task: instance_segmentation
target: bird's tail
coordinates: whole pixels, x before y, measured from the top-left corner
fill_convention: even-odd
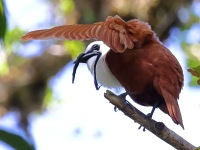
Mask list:
[[[158,78],[154,80],[154,85],[160,95],[162,95],[165,101],[165,106],[163,105],[159,107],[162,111],[170,115],[170,116],[174,122],[174,123],[179,124],[184,130],[184,127],[180,110],[177,99],[178,99],[178,97],[176,93],[180,91],[175,91],[177,90],[172,87],[171,87],[166,83],[168,83],[165,78]]]
[[[171,117],[174,122],[174,123],[179,124],[180,124],[180,125],[184,130],[184,127],[181,114],[177,99],[174,98],[174,96],[172,96],[172,94],[168,92],[164,89],[161,89],[162,93],[163,93],[163,97],[164,97],[167,108],[167,111],[162,108],[160,108],[162,111],[167,112],[168,110],[168,113]]]
[[[168,104],[168,108],[167,106],[164,104],[159,106],[159,109],[165,113],[169,115],[170,115],[170,116],[172,119],[174,123],[179,124],[180,124],[180,125],[184,130],[184,127],[182,119],[181,114],[177,100],[173,101],[178,104],[171,104],[173,105],[169,104]],[[170,108],[170,112],[168,109],[169,106]]]

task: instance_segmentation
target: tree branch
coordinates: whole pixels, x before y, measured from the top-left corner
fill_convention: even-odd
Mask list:
[[[124,104],[123,100],[122,100],[110,91],[108,89],[104,95],[104,97],[107,99],[120,110],[127,116],[144,127],[151,132],[156,136],[172,146],[177,149],[186,150],[192,150],[197,148],[191,144],[174,132],[165,126],[164,123],[160,122],[156,122],[155,120],[149,118],[144,114],[132,105],[130,103]]]

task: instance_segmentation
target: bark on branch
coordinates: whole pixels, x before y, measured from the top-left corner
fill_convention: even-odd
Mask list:
[[[124,104],[123,100],[122,100],[117,96],[110,91],[108,89],[104,95],[107,100],[108,100],[115,106],[120,110],[127,116],[144,127],[151,132],[156,136],[161,139],[175,148],[179,150],[192,150],[197,149],[197,148],[184,139],[174,132],[165,126],[164,123],[160,122],[156,122],[155,120],[149,118],[144,114],[132,105],[130,103]]]

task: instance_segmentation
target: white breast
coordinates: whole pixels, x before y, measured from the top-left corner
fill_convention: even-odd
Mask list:
[[[106,53],[102,53],[102,54],[97,63],[96,70],[96,75],[98,83],[103,86],[107,88],[118,88],[122,87],[118,80],[114,77],[107,65],[105,61],[106,54],[107,52]],[[88,68],[92,75],[94,76],[94,64],[96,57],[93,57],[89,59],[87,63]]]

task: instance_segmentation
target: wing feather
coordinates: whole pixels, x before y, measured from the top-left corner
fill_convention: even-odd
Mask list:
[[[72,29],[67,32],[67,31],[64,32],[69,34],[66,34],[67,36],[68,37],[71,39],[75,39],[74,40],[78,39],[78,35],[76,35],[75,36],[74,31],[75,33],[78,27],[76,26],[72,27],[74,28],[70,28]]]
[[[135,47],[136,44],[136,48],[137,47],[146,41],[147,36],[149,41],[149,35],[155,36],[154,35],[154,33],[149,26],[149,25],[142,22],[136,19],[132,19],[131,21],[126,22],[123,20],[118,16],[113,16],[115,17],[108,16],[105,22],[99,22],[92,24],[83,24],[67,25],[55,27],[50,29],[38,30],[27,33],[26,35],[22,37],[23,42],[24,41],[36,39],[49,39],[53,38],[73,40],[89,40],[93,39],[102,41],[108,46],[116,52],[123,52],[126,48],[131,49]],[[141,24],[141,28],[139,27]],[[139,44],[136,43],[138,42]]]
[[[111,47],[111,43],[110,45],[109,43],[109,39],[110,29],[106,30],[105,36],[104,34],[103,36],[103,40],[104,38],[103,42],[107,45],[109,44],[109,45],[110,49]]]
[[[64,29],[59,26],[57,27],[51,29],[53,30],[45,30],[41,31],[41,33],[37,35],[39,37],[37,38],[47,39],[51,37],[52,35],[52,38],[57,37],[55,35],[59,32],[63,32]]]
[[[61,28],[56,31],[55,32],[54,37],[56,37],[60,36],[60,39],[64,39],[63,33],[64,34],[65,33],[67,29],[63,30],[65,29]]]

